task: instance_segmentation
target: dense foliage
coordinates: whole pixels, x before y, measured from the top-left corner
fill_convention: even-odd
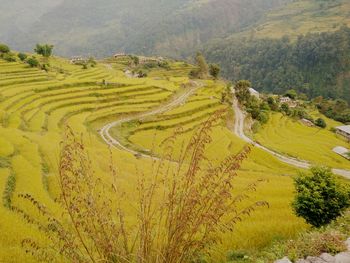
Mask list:
[[[295,179],[296,195],[295,199],[293,203],[293,207],[297,215],[304,218],[308,223],[316,227],[320,227],[328,224],[342,214],[350,205],[350,194],[349,189],[347,189],[340,184],[330,170],[325,168],[311,168],[312,175],[301,175]]]
[[[346,101],[341,99],[333,100],[328,100],[321,97],[314,98],[314,102],[321,113],[322,113],[328,117],[344,123],[350,123],[350,109],[349,105]]]
[[[282,94],[286,91],[292,88],[311,97],[315,97],[321,95],[327,98],[343,98],[350,103],[350,79],[348,73],[350,69],[350,28],[343,27],[339,30],[334,32],[310,34],[298,37],[297,41],[292,41],[287,37],[280,39],[261,39],[257,40],[249,39],[233,39],[217,43],[206,49],[205,53],[209,61],[219,63],[222,65],[224,75],[234,81],[241,79],[248,79],[252,81],[254,87],[260,90]]]

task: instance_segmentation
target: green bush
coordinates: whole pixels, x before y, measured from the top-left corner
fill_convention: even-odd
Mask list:
[[[304,218],[306,222],[318,228],[328,224],[342,214],[350,205],[350,191],[338,182],[330,170],[326,168],[315,167],[311,169],[312,176],[302,174],[295,178],[296,195],[293,204],[293,208],[297,216]]]
[[[26,63],[31,67],[38,67],[39,65],[39,61],[34,57],[32,57],[28,59],[27,58]]]
[[[18,55],[18,57],[21,61],[25,61],[27,59],[27,55],[24,53],[18,53],[17,57]]]
[[[2,56],[2,58],[8,62],[16,62],[16,59],[15,54],[14,54],[10,52],[6,53],[5,52]]]
[[[327,126],[327,125],[324,119],[320,118],[318,118],[317,120],[316,118],[315,125],[322,128],[326,128]]]
[[[0,44],[0,53],[9,53],[10,52],[10,48],[6,45],[4,44]]]

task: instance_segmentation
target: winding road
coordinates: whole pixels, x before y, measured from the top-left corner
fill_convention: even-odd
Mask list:
[[[299,168],[308,169],[312,167],[312,165],[309,161],[299,160],[295,158],[285,156],[274,151],[269,149],[266,147],[252,140],[252,139],[245,135],[244,130],[245,113],[242,111],[234,94],[233,93],[234,98],[233,105],[233,109],[235,113],[235,123],[233,131],[240,138],[246,142],[251,144],[258,148],[259,148],[270,154],[274,156],[281,161],[285,163],[293,166]],[[339,175],[348,179],[350,179],[350,170],[338,169],[333,168],[332,171],[335,174]]]
[[[129,148],[123,145],[118,139],[111,136],[110,131],[112,128],[123,123],[135,120],[141,120],[147,117],[161,114],[174,108],[182,104],[199,88],[204,85],[197,83],[197,86],[189,89],[166,104],[147,112],[123,118],[105,125],[99,132],[102,138],[109,146],[121,149],[134,155],[146,158],[160,159],[150,154],[142,153]],[[252,139],[245,135],[244,130],[244,123],[246,116],[239,106],[238,102],[233,93],[234,100],[233,101],[233,109],[235,113],[235,123],[233,131],[237,136],[246,142],[253,145],[274,156],[284,163],[299,168],[308,169],[313,166],[310,162],[286,156],[278,153],[252,140]],[[350,172],[349,170],[333,168],[332,172],[345,178],[350,179]]]
[[[204,85],[200,84],[202,83],[197,83],[197,86],[190,88],[180,95],[176,97],[166,104],[147,112],[128,117],[126,117],[108,124],[103,127],[99,132],[102,138],[109,146],[121,149],[132,154],[136,156],[136,155],[142,157],[156,159],[160,159],[149,154],[141,153],[129,148],[125,146],[116,138],[110,135],[110,130],[114,127],[123,123],[135,120],[141,120],[147,117],[155,115],[161,114],[174,108],[180,105],[186,101],[197,89]]]

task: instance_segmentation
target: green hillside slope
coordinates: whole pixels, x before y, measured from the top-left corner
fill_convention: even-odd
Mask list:
[[[140,158],[120,147],[109,147],[98,133],[105,125],[128,116],[135,116],[149,112],[165,105],[175,97],[185,92],[192,87],[187,75],[193,66],[180,62],[169,61],[169,68],[152,68],[147,78],[132,78],[122,72],[129,67],[124,61],[108,60],[86,69],[79,65],[70,64],[67,60],[55,57],[49,59],[51,67],[46,71],[30,67],[19,60],[10,63],[0,59],[0,215],[0,262],[39,262],[21,246],[23,239],[30,238],[44,245],[51,244],[44,236],[39,225],[48,223],[38,214],[36,208],[28,200],[21,198],[20,194],[29,194],[53,212],[62,215],[62,207],[55,201],[60,192],[58,177],[58,162],[60,154],[60,145],[66,124],[83,138],[95,169],[95,176],[107,183],[110,182],[109,168],[111,151],[118,173],[118,187],[124,190],[122,205],[125,209],[125,217],[128,225],[138,220],[137,204],[139,173],[142,166],[142,177],[151,181],[155,160],[148,158]],[[293,182],[290,176],[297,175],[297,170],[282,163],[256,147],[252,152],[239,171],[235,183],[235,193],[242,191],[250,184],[256,183],[261,178],[268,180],[252,194],[251,201],[264,200],[269,202],[270,208],[262,209],[243,222],[236,226],[234,231],[222,234],[222,242],[214,245],[211,250],[214,262],[224,262],[228,249],[244,249],[252,251],[268,245],[275,237],[291,239],[298,231],[306,228],[305,223],[294,215],[290,206],[293,195]],[[180,124],[183,128],[183,132],[174,147],[177,153],[181,150],[183,141],[187,142],[196,127],[207,120],[214,110],[227,108],[227,104],[221,102],[222,92],[227,88],[224,82],[211,80],[194,80],[202,85],[185,101],[168,111],[153,115],[138,121],[129,121],[113,128],[112,135],[128,149],[162,155],[161,140],[174,133]],[[233,116],[225,114],[210,134],[213,140],[208,146],[206,154],[213,163],[217,163],[229,156],[238,152],[245,144],[226,126],[226,119]],[[137,235],[137,228],[129,227],[130,235]],[[102,85],[102,79],[111,84]],[[54,262],[72,262],[58,259]]]
[[[302,0],[293,3],[280,10],[269,14],[265,20],[258,26],[247,29],[226,39],[213,42],[205,47],[205,52],[210,61],[221,64],[226,77],[233,80],[248,79],[252,81],[255,87],[261,90],[278,93],[282,93],[289,89],[293,88],[312,97],[321,95],[330,98],[343,98],[350,102],[349,62],[350,40],[349,30],[345,26],[350,25],[350,19],[349,15],[350,3],[344,0],[332,1]]]

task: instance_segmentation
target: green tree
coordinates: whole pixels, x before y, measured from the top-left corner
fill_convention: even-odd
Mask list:
[[[31,67],[37,67],[39,66],[39,62],[36,58],[32,57],[28,59],[27,58],[26,63]]]
[[[315,125],[322,128],[326,128],[327,126],[327,125],[324,119],[320,118],[318,118],[317,120],[316,118]]]
[[[221,69],[219,65],[217,64],[210,64],[209,68],[209,72],[211,76],[215,79],[219,79],[218,78],[220,74]]]
[[[285,96],[290,98],[294,100],[295,99],[297,98],[297,92],[293,89],[288,90],[284,95],[285,95]]]
[[[267,98],[267,102],[271,110],[276,111],[278,111],[278,104],[275,99],[275,98],[271,96]]]
[[[282,103],[281,107],[281,111],[287,115],[289,115],[291,113],[289,105],[286,103]]]
[[[207,77],[209,68],[208,69],[208,65],[202,53],[198,52],[196,56],[196,63],[198,67],[198,77],[203,79]]]
[[[7,53],[11,52],[10,51],[10,49],[7,45],[3,44],[0,44],[0,54]]]
[[[34,50],[37,54],[41,55],[46,58],[49,58],[52,54],[54,46],[52,45],[46,44],[40,45],[42,44],[37,44],[35,49]]]
[[[296,192],[295,199],[292,204],[294,210],[297,216],[304,218],[306,222],[316,227],[320,227],[328,224],[342,214],[342,212],[350,206],[350,191],[338,182],[337,182],[335,177],[330,170],[326,168],[315,167],[311,169],[312,176],[302,174],[294,179]]]
[[[18,53],[17,57],[18,55],[18,57],[21,61],[25,61],[27,59],[27,55],[24,53]]]
[[[251,99],[251,95],[249,89],[251,87],[251,83],[249,81],[245,80],[241,80],[237,82],[236,81],[235,88],[234,86],[236,96],[239,102],[244,105]]]

